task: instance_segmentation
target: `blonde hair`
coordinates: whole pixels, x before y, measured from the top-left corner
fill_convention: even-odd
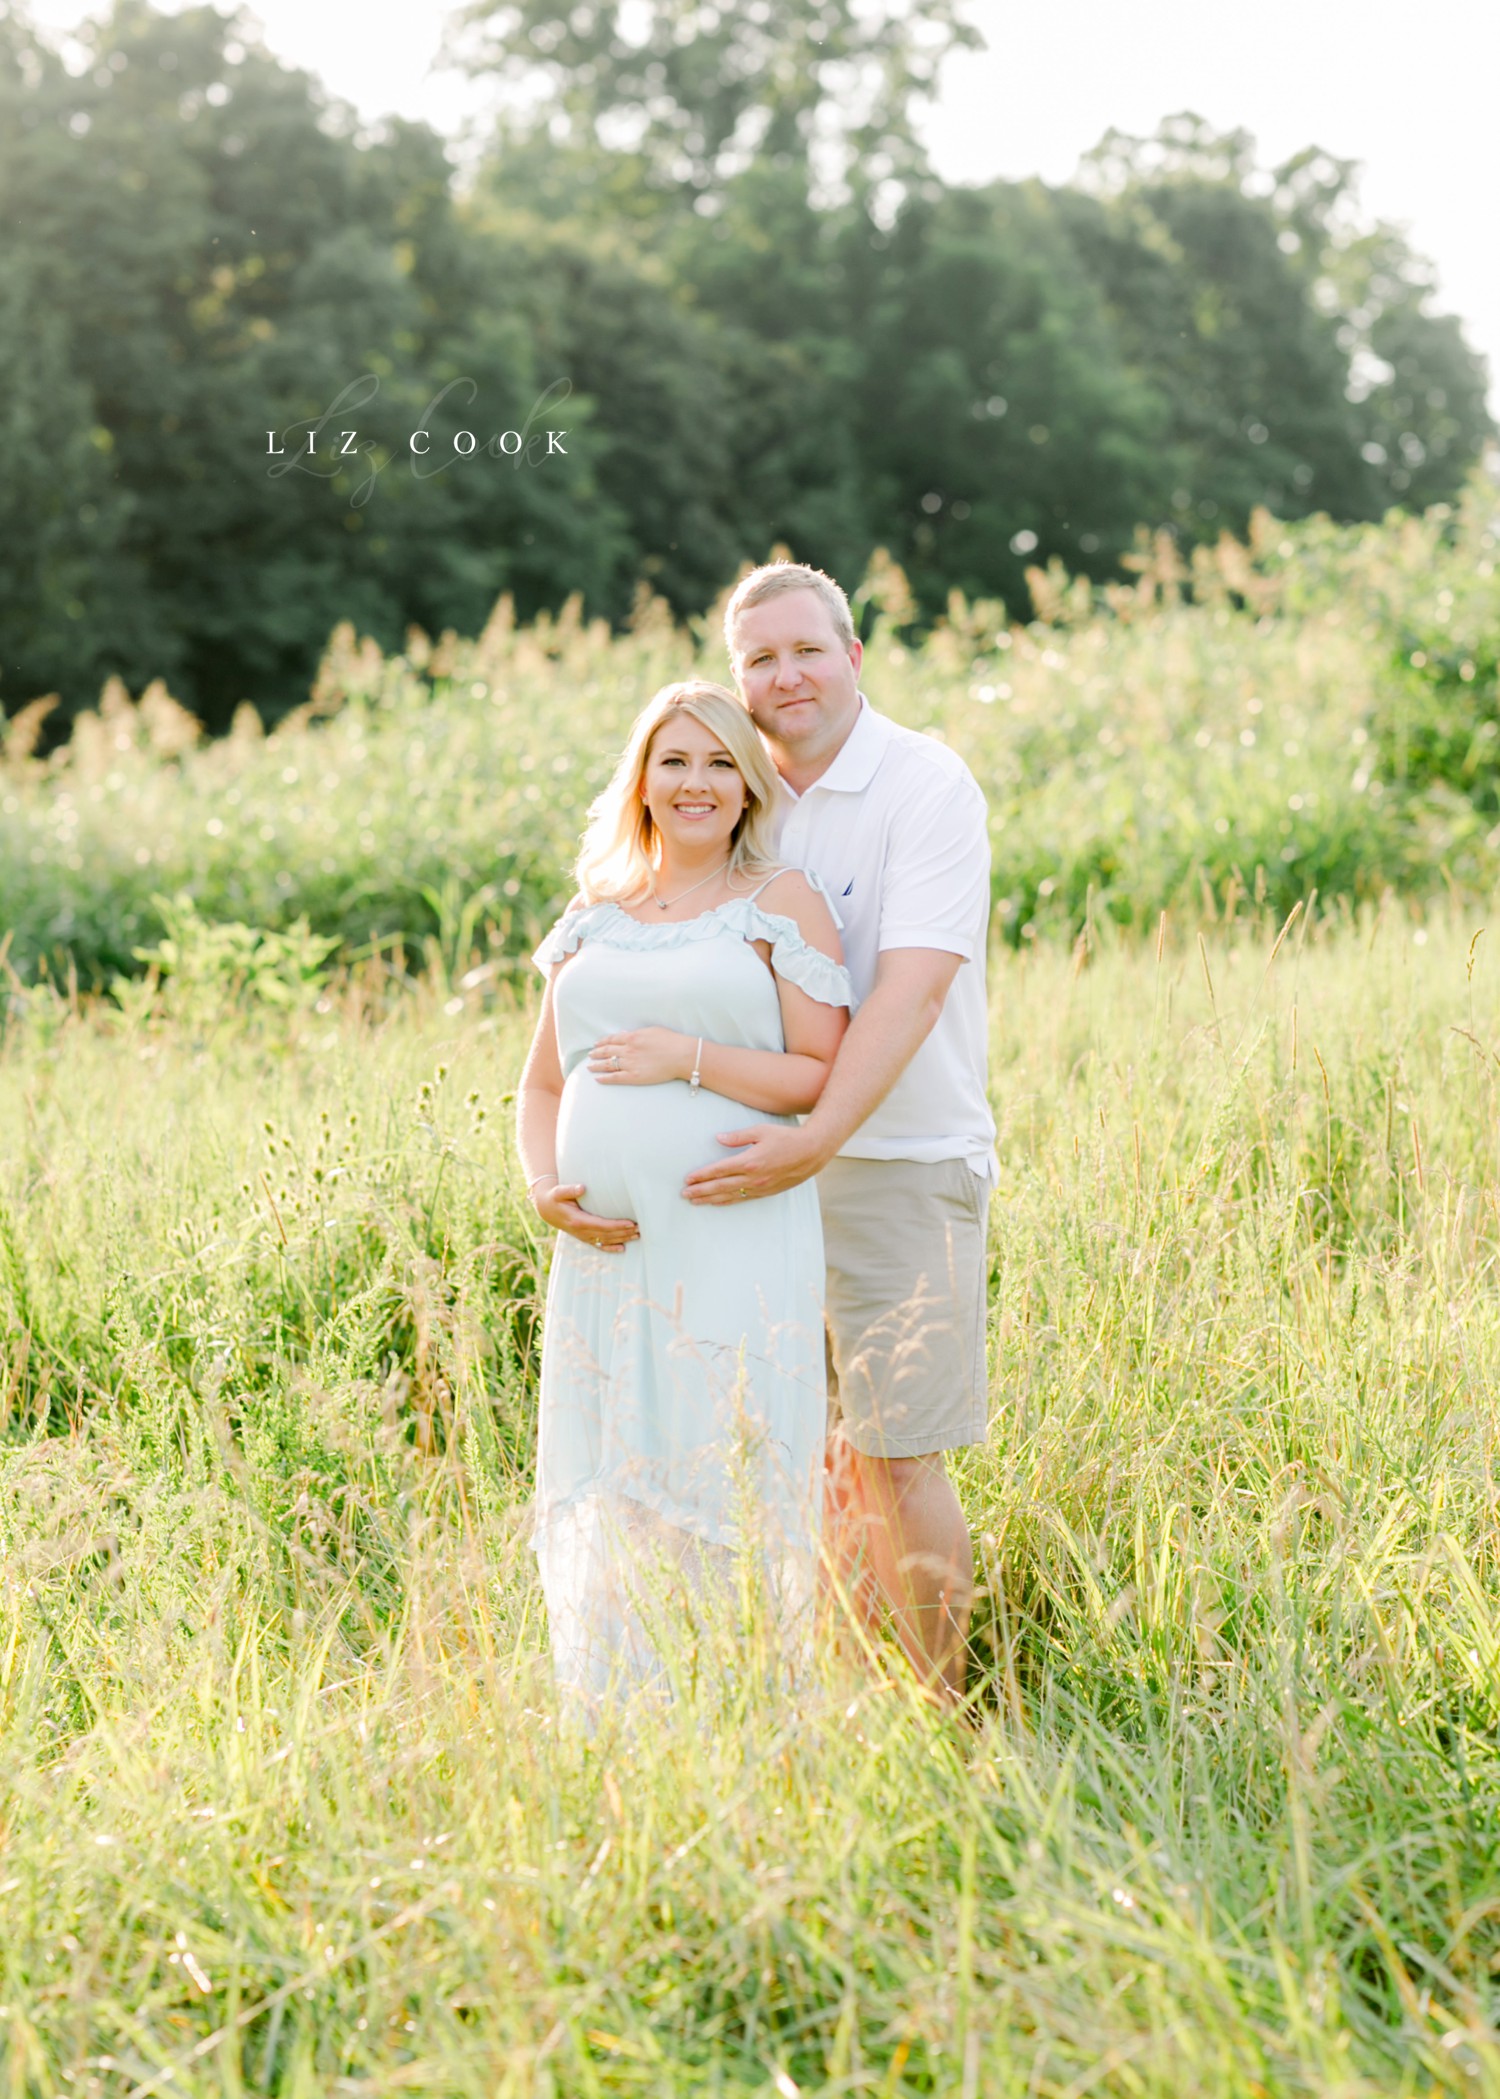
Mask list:
[[[715,736],[734,761],[746,788],[746,803],[732,835],[727,872],[731,878],[768,875],[779,866],[773,847],[772,830],[779,780],[746,709],[728,689],[708,681],[692,680],[663,686],[638,715],[610,780],[592,806],[574,873],[585,903],[625,898],[645,890],[660,857],[656,826],[640,792],[655,735],[673,715],[688,715]]]
[[[846,650],[852,647],[856,637],[848,599],[839,584],[823,571],[800,563],[785,561],[760,566],[741,579],[728,600],[723,621],[726,643],[732,659],[735,651],[735,628],[741,613],[785,592],[801,589],[813,590],[827,609],[838,638]]]

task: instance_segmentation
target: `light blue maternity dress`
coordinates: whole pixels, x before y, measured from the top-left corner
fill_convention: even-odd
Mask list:
[[[651,1086],[602,1085],[586,1068],[590,1048],[608,1033],[660,1025],[716,1044],[785,1049],[775,972],[827,1005],[851,1003],[848,973],[804,941],[794,922],[744,897],[682,922],[641,924],[610,902],[566,914],[535,952],[539,967],[557,970],[553,996],[564,1085],[557,1134],[557,1171],[564,1182],[583,1182],[585,1209],[638,1221],[641,1236],[620,1254],[604,1254],[563,1233],[556,1240],[546,1304],[534,1534],[559,1687],[590,1699],[659,1679],[663,1662],[645,1624],[666,1568],[697,1590],[747,1547],[785,1609],[807,1600],[819,1519],[825,1419],[822,1236],[813,1183],[768,1198],[696,1208],[681,1193],[685,1174],[724,1155],[716,1133],[776,1118],[680,1080]],[[752,942],[770,943],[769,970]]]

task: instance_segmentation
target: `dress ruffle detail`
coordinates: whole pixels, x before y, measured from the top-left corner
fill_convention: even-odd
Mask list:
[[[821,1004],[853,1007],[853,988],[848,971],[808,943],[790,917],[765,911],[750,898],[739,898],[687,920],[653,925],[633,919],[611,900],[583,907],[560,918],[535,951],[533,961],[545,972],[591,939],[624,950],[675,948],[712,938],[726,926],[748,941],[768,940],[774,971]]]

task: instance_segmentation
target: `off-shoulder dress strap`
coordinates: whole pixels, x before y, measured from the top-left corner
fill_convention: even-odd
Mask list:
[[[789,867],[784,866],[778,868],[768,876],[752,891],[747,893],[742,900],[748,902],[753,902],[757,899],[776,881],[783,875],[794,870]]]
[[[796,869],[784,867],[778,869],[742,900],[753,903],[776,881],[787,872],[800,872],[812,890],[823,899],[833,919],[836,929],[842,931],[844,922],[829,892],[816,872],[810,868]]]

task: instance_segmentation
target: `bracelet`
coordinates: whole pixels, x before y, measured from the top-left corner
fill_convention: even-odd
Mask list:
[[[697,1041],[694,1060],[689,1082],[691,1090],[695,1092],[700,1089],[701,1075],[701,1053],[704,1039],[700,1036]]]
[[[545,1171],[533,1177],[526,1185],[529,1196],[539,1180],[549,1180],[557,1183],[560,1178],[555,1171],[549,1172]]]

